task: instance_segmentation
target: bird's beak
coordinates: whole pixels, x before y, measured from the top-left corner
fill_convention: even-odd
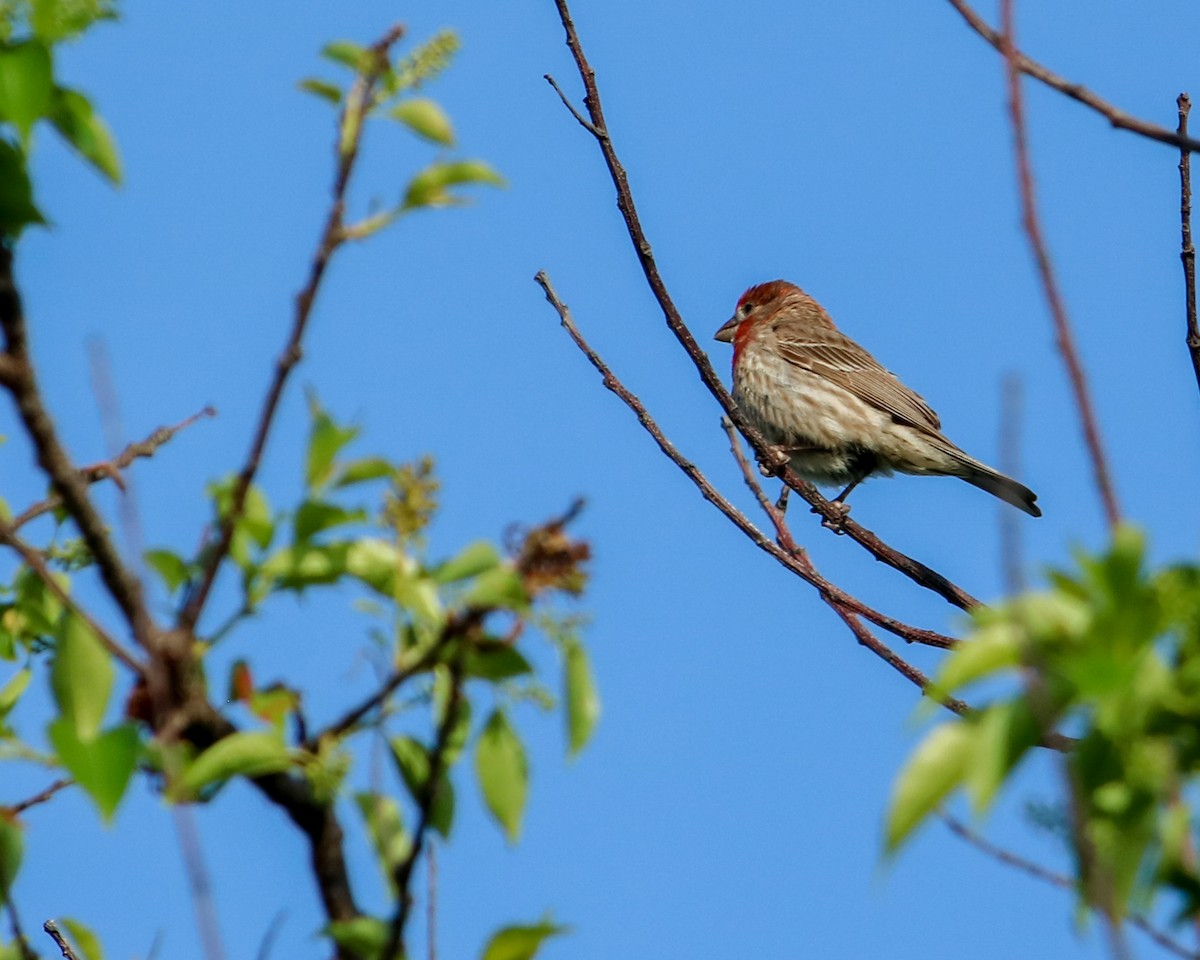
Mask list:
[[[740,318],[735,315],[717,330],[714,336],[715,340],[723,342],[732,343],[734,339],[735,332],[741,321]]]

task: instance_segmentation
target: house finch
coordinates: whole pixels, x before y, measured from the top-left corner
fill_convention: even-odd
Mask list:
[[[795,473],[816,484],[847,485],[834,502],[841,503],[855,486],[871,474],[947,475],[961,478],[1035,517],[1041,515],[1034,492],[967,455],[941,433],[940,419],[924,400],[877,362],[866,350],[840,332],[818,302],[791,283],[775,281],[751,287],[740,297],[734,316],[716,332],[715,339],[733,344],[733,395],[738,405],[771,444],[780,446]]]

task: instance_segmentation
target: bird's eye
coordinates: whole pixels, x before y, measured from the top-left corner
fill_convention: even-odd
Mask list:
[[[739,312],[742,317],[748,316],[753,309],[751,303],[743,303],[740,307]]]

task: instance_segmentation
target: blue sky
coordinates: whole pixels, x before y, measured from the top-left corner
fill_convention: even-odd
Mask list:
[[[636,266],[599,153],[541,78],[548,71],[575,97],[579,86],[550,0],[489,4],[154,4],[138,0],[59,59],[62,76],[89,91],[122,145],[127,183],[115,192],[47,137],[40,140],[33,170],[52,229],[29,233],[17,261],[46,394],[79,461],[106,454],[88,374],[87,339],[104,340],[130,438],[212,404],[221,411],[135,470],[146,541],[189,550],[207,516],[203,485],[239,462],[325,210],[331,163],[329,108],[294,89],[328,39],[368,40],[399,19],[416,39],[453,26],[465,44],[456,66],[430,90],[455,119],[463,155],[487,158],[510,182],[469,209],[431,212],[338,256],[262,474],[274,504],[298,497],[305,419],[302,386],[366,431],[359,450],[437,457],[445,504],[430,538],[435,553],[559,512],[578,494],[590,502],[580,527],[596,550],[588,635],[606,710],[592,749],[568,765],[558,725],[528,713],[534,781],[523,842],[510,849],[491,826],[463,770],[459,824],[439,856],[440,956],[473,957],[492,928],[552,912],[575,933],[547,948],[547,957],[756,958],[1102,957],[1100,937],[1074,929],[1070,898],[993,864],[934,825],[889,868],[880,868],[880,821],[891,780],[916,737],[913,688],[860,649],[813,593],[752,547],[666,462],[567,340],[531,277],[546,268],[582,329],[679,444],[738,504],[751,508],[718,426],[719,411],[666,331]],[[797,282],[940,412],[949,437],[994,463],[1002,376],[1016,370],[1025,382],[1024,479],[1039,495],[1044,519],[1020,518],[1031,574],[1104,540],[1104,529],[1047,314],[1019,225],[1000,59],[944,3],[732,4],[615,0],[575,11],[657,260],[685,317],[705,345],[747,285],[780,276]],[[1195,556],[1200,402],[1183,343],[1176,153],[1121,131],[1055,93],[1027,84],[1032,145],[1045,228],[1092,380],[1125,512],[1150,528],[1156,558]],[[75,915],[98,930],[111,957],[144,956],[161,930],[164,957],[200,958],[170,813],[139,784],[109,831],[99,830],[83,797],[70,792],[28,816],[28,861],[17,890],[26,920]],[[1020,42],[1035,56],[1134,113],[1173,127],[1177,92],[1200,89],[1195,53],[1200,14],[1184,0],[1139,6],[1019,3]],[[236,786],[196,814],[229,956],[252,956],[276,912],[287,910],[274,956],[324,957],[300,838],[250,790]],[[871,482],[853,495],[855,518],[984,598],[999,596],[998,515],[1003,506],[959,481],[906,479]],[[263,679],[299,675],[317,721],[370,685],[365,639],[344,598],[276,609],[238,634],[226,657],[247,656]],[[888,613],[937,629],[955,629],[956,615],[796,509],[793,528],[825,574]],[[434,152],[382,127],[370,132],[354,203],[390,198]],[[987,828],[995,837],[1055,864],[1055,842],[1023,825],[1022,803],[1053,791],[1039,760]],[[24,448],[12,441],[0,451],[0,483],[13,505],[41,496]],[[381,903],[373,862],[353,862],[364,902]],[[713,361],[727,371],[727,346],[711,343]]]

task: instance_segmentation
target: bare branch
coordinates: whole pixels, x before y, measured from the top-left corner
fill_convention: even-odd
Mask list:
[[[1094,476],[1094,480],[1110,529],[1120,522],[1120,511],[1101,440],[1093,403],[1074,336],[1044,238],[1036,205],[1032,168],[1029,154],[1020,78],[1021,68],[1015,45],[1015,38],[1009,29],[1011,13],[1007,0],[1001,0],[1005,18],[1005,30],[999,40],[1007,68],[1009,103],[1023,221],[1053,319],[1057,346],[1066,366]]]
[[[59,930],[55,921],[51,919],[44,922],[43,929],[53,940],[60,951],[64,960],[79,960],[78,956]]]
[[[1200,386],[1200,325],[1197,318],[1196,272],[1195,268],[1196,254],[1192,239],[1191,208],[1190,151],[1181,148],[1179,168],[1181,185],[1181,257],[1185,281],[1186,341],[1198,386]],[[1177,97],[1178,117],[1178,129],[1181,136],[1186,136],[1191,103],[1189,95],[1185,92]]]
[[[617,203],[644,275],[670,329],[694,364],[704,384],[762,461],[770,462],[769,446],[761,434],[740,411],[686,324],[666,289],[635,207],[626,172],[616,153],[605,120],[594,71],[587,60],[565,0],[555,0],[566,38],[585,89],[584,103],[591,123],[583,123],[596,140],[602,152],[617,194]],[[962,609],[978,606],[978,601],[939,573],[887,545],[873,533],[845,516],[844,512],[821,496],[816,489],[785,466],[777,474],[838,532],[844,533],[878,559]],[[566,102],[565,96],[548,75],[548,80]],[[567,103],[572,113],[582,123],[582,117]]]
[[[101,578],[126,619],[139,644],[149,647],[154,631],[153,622],[145,605],[141,584],[125,567],[102,519],[88,496],[87,487],[62,444],[41,396],[29,351],[26,324],[13,271],[13,252],[7,245],[0,245],[0,330],[3,334],[6,373],[4,384],[15,401],[20,418],[34,448],[38,465],[49,479],[95,560]]]
[[[1075,881],[1066,875],[1051,870],[988,840],[952,815],[942,812],[938,816],[955,835],[991,858],[1041,881],[1069,892],[1075,888]],[[1189,950],[1150,924],[1142,915],[1132,915],[1127,918],[1130,925],[1141,931],[1160,947],[1186,960],[1200,960],[1200,954]]]
[[[602,376],[604,385],[626,404],[666,456],[682,470],[708,500],[758,546],[787,568],[817,589],[822,597],[847,624],[861,644],[883,659],[924,691],[929,687],[928,678],[880,643],[856,618],[859,614],[877,617],[899,630],[923,634],[930,633],[932,645],[943,646],[952,645],[954,641],[926,631],[920,631],[878,614],[819,575],[803,550],[794,544],[784,524],[782,530],[790,549],[774,543],[720,493],[697,467],[685,458],[664,434],[636,395],[627,389],[583,337],[574,323],[569,310],[558,297],[545,273],[541,272],[536,277],[570,337]],[[956,713],[965,714],[971,710],[967,705],[949,698],[939,698],[940,702]]]
[[[1176,132],[1138,118],[1112,105],[1084,86],[1067,80],[1019,51],[1014,51],[1014,62],[1019,71],[1103,115],[1113,126],[1191,152],[1200,151],[1200,141],[1188,138],[1185,131]],[[948,0],[970,27],[1000,53],[1005,54],[1003,33],[991,28],[982,17],[963,0]]]
[[[88,626],[108,652],[136,674],[140,675],[144,672],[142,665],[100,626],[97,621],[68,594],[49,569],[40,553],[18,537],[10,525],[0,519],[0,543],[8,546],[18,554],[24,563],[32,569],[61,604]]]
[[[11,817],[16,816],[35,806],[45,803],[60,791],[74,784],[74,780],[66,777],[53,782],[40,792],[24,800],[12,805],[0,808],[6,814]]]
[[[393,877],[398,899],[397,911],[392,921],[387,947],[381,955],[386,960],[404,956],[404,938],[413,902],[410,886],[415,867],[423,852],[431,825],[432,813],[447,768],[446,757],[452,735],[459,719],[458,714],[463,692],[464,670],[461,655],[449,663],[449,693],[443,708],[443,715],[430,753],[428,776],[417,803],[418,817],[408,855],[394,868]]]
[[[145,439],[130,444],[115,458],[79,468],[79,474],[86,483],[95,483],[105,479],[112,479],[121,486],[121,472],[139,458],[150,458],[177,434],[201,419],[216,416],[216,411],[212,406],[207,407],[171,427],[159,427]],[[11,524],[13,530],[18,530],[25,524],[40,516],[59,508],[63,504],[60,496],[53,496],[32,505],[15,517]]]
[[[285,344],[276,361],[275,373],[264,400],[247,458],[235,481],[228,510],[215,541],[209,545],[207,560],[195,590],[191,593],[179,614],[178,625],[189,632],[195,628],[220,568],[230,549],[235,528],[244,511],[247,495],[259,468],[285,386],[292,371],[301,360],[303,339],[329,262],[346,238],[344,233],[346,192],[356,163],[367,113],[373,102],[373,90],[388,63],[389,50],[403,36],[404,28],[397,24],[369,48],[370,64],[359,76],[347,96],[338,123],[338,159],[330,206],[309,270],[308,281],[296,297],[292,326]]]

